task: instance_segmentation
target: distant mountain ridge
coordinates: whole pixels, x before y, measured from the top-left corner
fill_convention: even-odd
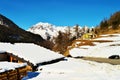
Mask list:
[[[65,33],[68,32],[69,29],[72,37],[75,36],[76,36],[75,28],[76,26],[71,27],[65,26],[56,26],[49,23],[46,23],[40,22],[34,25],[26,31],[32,32],[32,33],[41,35],[42,37],[43,38],[47,40],[50,40],[54,38],[52,37],[57,37],[58,36],[58,32],[60,31]],[[86,26],[83,27],[79,26],[78,25],[78,29],[81,34],[84,33],[85,33],[90,29],[92,29]]]
[[[14,43],[18,42],[27,43],[35,43],[35,44],[43,46],[47,48],[51,48],[47,45],[52,44],[48,41],[43,39],[40,35],[34,34],[30,32],[28,32],[20,28],[18,27],[20,26],[18,26],[13,22],[11,20],[0,14],[0,42],[7,42]]]

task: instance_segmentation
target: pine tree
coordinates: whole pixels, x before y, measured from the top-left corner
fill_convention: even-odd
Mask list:
[[[79,25],[77,23],[75,27],[76,38],[80,37],[79,36]]]
[[[108,29],[109,25],[107,19],[103,19],[105,20],[101,21],[100,25],[100,29],[104,29],[102,30],[107,29]]]
[[[110,17],[109,21],[108,19],[109,25],[111,25],[113,29],[117,29],[119,27],[120,23],[120,11],[119,11],[115,13]]]

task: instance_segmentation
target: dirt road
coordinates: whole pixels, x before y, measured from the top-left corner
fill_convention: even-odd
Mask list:
[[[112,59],[104,58],[100,58],[88,57],[82,57],[84,58],[79,58],[85,60],[94,61],[102,63],[107,63],[115,65],[120,65],[120,59]]]

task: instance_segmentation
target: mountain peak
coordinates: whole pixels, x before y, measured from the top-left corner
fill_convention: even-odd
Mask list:
[[[55,25],[53,25],[49,23],[46,23],[40,22],[34,25],[29,29],[27,30],[36,34],[38,34],[42,36],[42,38],[46,39],[50,39],[51,36],[55,36],[57,35],[53,33],[56,33]]]
[[[43,25],[47,26],[52,25],[52,24],[45,22],[40,22],[34,25],[37,26],[42,25],[43,27]]]

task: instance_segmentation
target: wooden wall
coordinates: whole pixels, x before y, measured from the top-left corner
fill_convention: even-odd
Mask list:
[[[9,61],[9,55],[8,57],[7,53],[0,53],[0,61]]]
[[[27,71],[26,67],[21,67],[23,68],[16,68],[15,70],[11,70],[1,73],[0,74],[0,80],[20,80],[27,75]]]

